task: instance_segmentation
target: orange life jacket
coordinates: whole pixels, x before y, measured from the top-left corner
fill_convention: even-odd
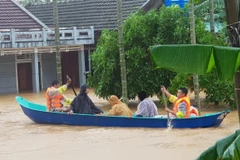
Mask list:
[[[49,87],[46,92],[47,107],[48,109],[55,108],[62,108],[63,106],[61,102],[62,102],[63,96],[62,94],[56,95],[52,97],[50,97],[48,93],[49,93],[50,89],[52,89],[52,87]]]
[[[176,114],[179,110],[179,104],[183,102],[187,103],[186,104],[186,115],[183,117],[186,118],[190,117],[191,112],[190,103],[190,99],[187,97],[183,97],[181,98],[180,98],[177,100],[176,101],[174,104],[174,106],[173,110]]]
[[[190,115],[191,114],[196,114],[194,115],[199,116],[198,110],[194,108],[191,107]]]

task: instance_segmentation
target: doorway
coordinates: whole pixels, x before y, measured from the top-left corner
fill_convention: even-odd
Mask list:
[[[32,73],[32,63],[28,62],[30,63],[19,63],[17,64],[18,80],[18,86],[19,92],[24,92],[33,91]],[[41,68],[40,62],[38,62],[39,72],[39,85],[41,91],[41,71],[40,66]]]
[[[31,91],[33,90],[32,81],[32,64],[30,63],[19,63],[17,64],[18,80],[18,84],[19,92]]]
[[[67,81],[66,75],[68,75],[72,80],[72,85],[75,87],[79,87],[79,71],[78,56],[78,52],[74,51],[70,52],[62,52],[61,54],[62,70],[62,80],[64,85]]]

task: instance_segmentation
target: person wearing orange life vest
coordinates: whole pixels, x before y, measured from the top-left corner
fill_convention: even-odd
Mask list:
[[[52,83],[52,86],[47,89],[46,93],[47,107],[47,111],[56,111],[60,112],[64,111],[68,111],[70,109],[66,106],[70,106],[72,102],[72,99],[66,98],[62,93],[67,90],[68,86],[71,84],[71,80],[69,77],[66,84],[62,86],[60,86],[60,82],[58,80],[54,80]]]
[[[179,88],[178,92],[177,93],[177,97],[169,93],[163,85],[161,89],[161,90],[166,94],[169,99],[169,101],[173,103],[174,105],[173,111],[168,108],[164,109],[167,111],[165,112],[171,113],[174,117],[181,118],[188,118],[194,116],[198,116],[198,112],[196,108],[192,106],[191,106],[189,97],[187,97],[188,92],[187,88]]]

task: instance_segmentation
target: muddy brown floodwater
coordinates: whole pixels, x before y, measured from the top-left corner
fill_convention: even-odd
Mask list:
[[[105,160],[144,160],[148,159],[179,160],[194,160],[202,152],[212,145],[218,140],[232,133],[239,128],[237,115],[237,111],[232,111],[224,120],[220,127],[216,128],[194,129],[173,129],[169,130],[165,129],[122,128],[87,127],[81,127],[61,125],[46,125],[36,124],[26,117],[15,100],[15,95],[9,95],[0,97],[0,160],[58,160],[75,159],[94,160],[98,159]],[[45,104],[45,93],[36,94],[30,93],[18,94],[33,102],[38,103]],[[90,97],[97,105],[102,106],[104,110],[108,110],[106,101],[98,98],[91,92]],[[202,113],[208,113],[222,110],[224,108],[205,108]],[[70,89],[65,95],[69,97],[74,97]],[[159,113],[164,114],[162,107]]]

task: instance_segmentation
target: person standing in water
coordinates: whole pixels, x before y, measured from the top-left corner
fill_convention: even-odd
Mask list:
[[[81,87],[80,94],[76,97],[74,99],[71,104],[71,105],[70,109],[69,114],[75,113],[82,114],[103,114],[103,112],[100,108],[96,107],[94,103],[92,101],[88,96],[89,90],[89,88],[87,84],[83,84]]]

